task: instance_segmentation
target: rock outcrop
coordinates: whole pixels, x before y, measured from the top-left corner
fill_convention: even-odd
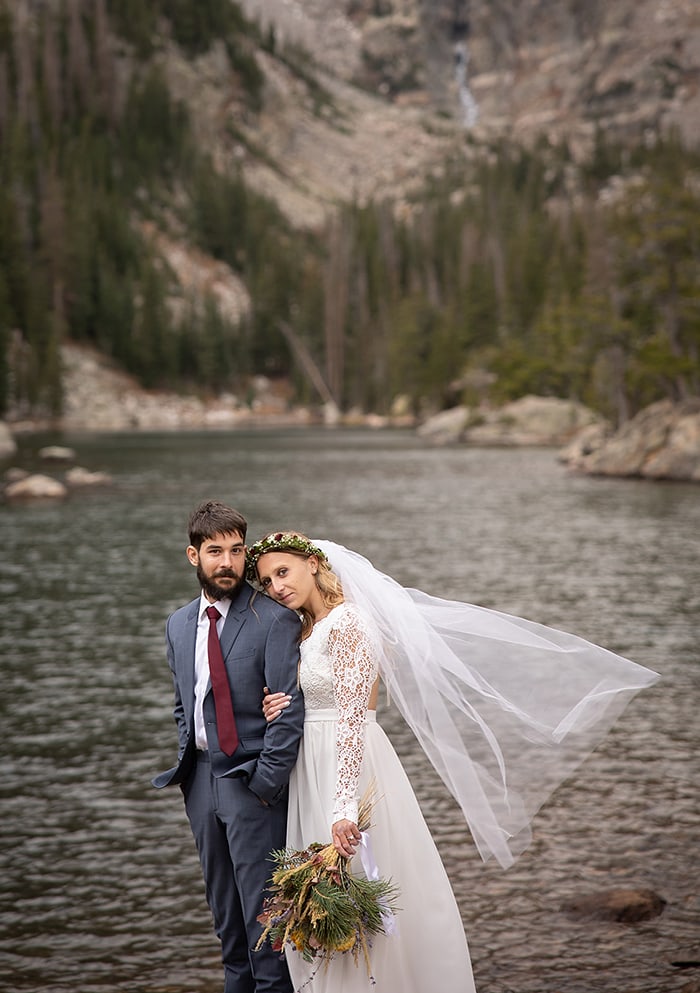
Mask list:
[[[570,467],[594,475],[637,477],[656,479],[700,481],[700,398],[694,398],[675,404],[665,399],[644,409],[613,435],[581,436],[560,453],[560,459]]]
[[[193,429],[243,426],[264,419],[292,424],[307,424],[311,417],[306,409],[292,407],[285,384],[277,386],[263,377],[257,377],[251,381],[245,403],[237,396],[229,394],[208,398],[142,389],[133,377],[109,365],[105,358],[91,349],[67,343],[61,348],[64,367],[64,412],[58,426],[66,430],[124,431]]]
[[[595,412],[576,402],[550,397],[541,397],[528,395],[497,409],[459,406],[435,415],[424,422],[418,429],[418,434],[435,444],[460,443],[485,446],[530,446],[559,447],[582,431],[593,428],[600,431],[605,430],[604,422]]]

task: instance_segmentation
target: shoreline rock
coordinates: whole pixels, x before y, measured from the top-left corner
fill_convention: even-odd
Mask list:
[[[65,473],[65,481],[68,486],[72,488],[85,488],[99,486],[108,486],[112,484],[113,480],[111,475],[105,472],[97,471],[91,471],[81,466],[74,466]]]
[[[675,403],[669,400],[663,400],[645,408],[613,434],[580,436],[559,453],[559,459],[570,468],[591,475],[700,482],[700,396]]]
[[[64,499],[68,494],[67,486],[53,477],[34,472],[7,484],[4,493],[5,499],[12,502]]]
[[[558,398],[527,395],[500,408],[458,406],[429,417],[418,429],[418,435],[437,445],[456,443],[486,447],[559,447],[578,435],[581,431],[593,428],[604,430],[605,422],[598,414],[578,402]]]
[[[75,460],[76,454],[73,449],[64,446],[50,445],[39,450],[38,457],[45,461],[59,463],[67,463]]]
[[[19,467],[11,467],[5,473],[4,499],[8,502],[16,502],[64,499],[74,490],[109,486],[113,484],[113,479],[109,473],[98,471],[91,471],[81,466],[75,465],[65,471],[63,480],[40,472],[30,472]]]

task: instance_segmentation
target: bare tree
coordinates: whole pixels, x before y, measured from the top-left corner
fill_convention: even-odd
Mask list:
[[[16,109],[19,119],[23,122],[33,125],[36,121],[36,89],[32,63],[32,44],[28,26],[17,26],[14,36],[14,42],[15,62],[17,78],[16,89]]]
[[[100,104],[102,111],[111,125],[116,125],[118,113],[116,86],[116,72],[107,12],[105,0],[95,0],[95,60]]]
[[[92,70],[88,43],[82,19],[82,0],[68,0],[68,31],[67,72],[69,84],[73,86],[80,103],[84,108],[92,106],[94,94],[93,74]]]
[[[0,53],[0,142],[4,139],[9,128],[11,112],[11,96],[9,86],[9,78],[7,61],[7,57],[5,53]]]
[[[349,298],[349,271],[352,252],[352,237],[346,218],[339,214],[331,220],[326,240],[328,252],[324,274],[324,330],[326,378],[331,394],[338,399],[343,395],[345,346],[345,328],[347,319]]]
[[[47,16],[44,21],[44,26],[42,56],[42,69],[43,83],[52,126],[54,131],[58,131],[61,125],[64,111],[64,99],[63,84],[57,34],[57,26],[54,19]]]

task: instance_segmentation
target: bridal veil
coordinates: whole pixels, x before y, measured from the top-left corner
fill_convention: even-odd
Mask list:
[[[334,542],[313,539],[342,583],[346,599],[356,604],[375,627],[381,643],[379,669],[389,694],[463,812],[482,859],[494,857],[507,868],[530,842],[530,823],[538,809],[600,741],[634,695],[660,678],[655,672],[571,634],[490,609],[434,597],[417,590],[404,588],[360,555]]]

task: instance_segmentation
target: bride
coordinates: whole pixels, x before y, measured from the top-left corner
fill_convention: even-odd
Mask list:
[[[400,889],[395,932],[377,936],[370,951],[372,976],[380,993],[473,993],[475,986],[462,921],[449,881],[402,764],[375,718],[379,676],[443,780],[459,803],[481,856],[509,866],[530,841],[529,822],[544,801],[602,737],[634,693],[658,679],[653,672],[576,637],[505,614],[404,589],[361,556],[337,544],[286,531],[272,533],[248,550],[249,578],[274,599],[301,614],[302,634],[299,680],[305,703],[305,726],[298,759],[290,781],[287,845],[296,850],[331,837],[337,851],[350,859],[359,850],[358,799],[371,782],[376,782],[378,796],[369,833],[377,871]],[[351,955],[335,955],[327,968],[306,962],[296,951],[285,949],[293,984],[312,993],[365,993],[369,979]],[[272,721],[290,700],[266,689],[265,714]]]

